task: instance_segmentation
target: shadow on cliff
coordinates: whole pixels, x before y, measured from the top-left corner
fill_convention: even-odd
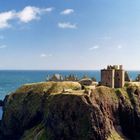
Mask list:
[[[140,105],[140,102],[138,96],[137,94],[136,96],[136,91],[138,95],[139,94],[138,91],[139,93],[138,89],[134,89],[133,87],[130,87],[126,89],[126,93],[128,97],[128,99],[125,98],[121,92],[118,92],[116,95],[118,96],[119,104],[118,111],[119,121],[123,134],[130,139],[134,140],[138,140],[140,137],[140,108],[139,109]]]

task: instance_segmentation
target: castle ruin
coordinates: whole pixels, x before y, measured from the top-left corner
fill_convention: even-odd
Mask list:
[[[102,85],[107,86],[113,88],[122,88],[124,86],[125,80],[125,71],[123,70],[123,66],[121,65],[112,65],[114,66],[109,65],[108,67],[107,65],[107,69],[102,69],[101,72],[101,83]]]

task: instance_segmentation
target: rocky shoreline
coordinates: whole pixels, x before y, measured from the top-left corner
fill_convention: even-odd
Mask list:
[[[124,88],[113,89],[108,87],[100,86],[93,88],[93,86],[85,86],[83,90],[81,84],[77,82],[70,82],[48,82],[29,84],[24,85],[15,92],[7,96],[4,100],[3,112],[3,116],[0,125],[0,139],[5,140],[57,140],[58,138],[61,140],[126,140],[135,140],[140,139],[140,87],[136,85],[127,84]]]

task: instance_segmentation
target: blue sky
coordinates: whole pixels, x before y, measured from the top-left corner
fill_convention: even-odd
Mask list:
[[[125,69],[134,70],[140,70],[140,1],[138,0],[62,0],[23,0],[19,2],[19,0],[1,0],[0,3],[0,69],[61,69],[89,70],[100,69],[109,64],[123,64]]]

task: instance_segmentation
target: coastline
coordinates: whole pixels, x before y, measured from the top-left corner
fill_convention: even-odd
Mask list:
[[[24,84],[29,83],[45,81],[47,76],[50,75],[50,76],[57,73],[58,74],[62,74],[60,75],[66,76],[70,74],[73,74],[79,77],[83,77],[81,76],[86,75],[89,77],[95,77],[98,82],[100,79],[100,71],[95,70],[91,71],[92,70],[88,71],[83,70],[79,71],[68,71],[70,70],[64,71],[66,70],[58,71],[60,70],[48,71],[45,70],[41,71],[30,71],[26,70],[18,71],[9,71],[9,70],[5,72],[3,69],[1,72],[0,70],[0,99],[2,99],[3,100],[6,95],[11,93],[12,92],[13,92],[18,88]],[[135,79],[136,77],[140,72],[138,71],[128,71],[129,75],[130,75],[131,79]]]

